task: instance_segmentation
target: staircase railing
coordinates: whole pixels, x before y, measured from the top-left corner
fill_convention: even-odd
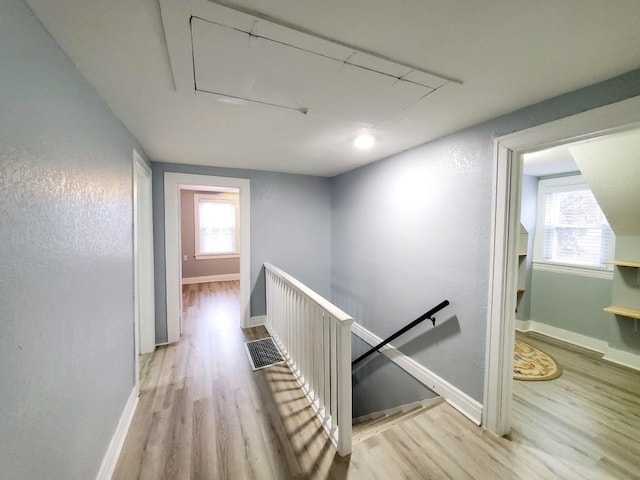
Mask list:
[[[436,321],[433,315],[450,304],[449,300],[444,300],[439,304],[402,328],[373,347],[353,361],[351,366],[354,366],[381,348],[427,319],[431,320],[434,326]]]
[[[278,344],[297,380],[329,437],[341,456],[350,455],[352,444],[352,389],[351,366],[351,327],[353,320],[350,316],[290,275],[271,264],[265,263],[267,310],[267,329]]]

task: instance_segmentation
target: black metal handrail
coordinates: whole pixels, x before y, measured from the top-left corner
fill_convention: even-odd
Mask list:
[[[431,320],[434,326],[436,319],[432,316],[450,304],[449,300],[445,300],[433,308],[387,338],[356,359],[352,363],[352,367],[387,344],[427,319]]]

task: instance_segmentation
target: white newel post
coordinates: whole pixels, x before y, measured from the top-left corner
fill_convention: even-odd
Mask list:
[[[352,378],[351,355],[351,327],[354,319],[349,319],[340,323],[340,327],[338,333],[338,358],[341,360],[338,364],[338,372],[339,390],[340,394],[338,397],[338,421],[339,435],[337,448],[339,455],[344,456],[351,453],[352,443]]]

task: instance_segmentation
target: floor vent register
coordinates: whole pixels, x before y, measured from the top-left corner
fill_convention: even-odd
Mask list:
[[[245,346],[253,371],[284,363],[284,359],[281,354],[278,348],[271,337],[267,337],[254,341],[246,342]]]

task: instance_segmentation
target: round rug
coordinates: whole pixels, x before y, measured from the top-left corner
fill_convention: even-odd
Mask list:
[[[557,378],[562,374],[562,370],[552,357],[533,346],[521,341],[517,340],[515,342],[513,371],[515,380],[534,381],[551,380]]]

